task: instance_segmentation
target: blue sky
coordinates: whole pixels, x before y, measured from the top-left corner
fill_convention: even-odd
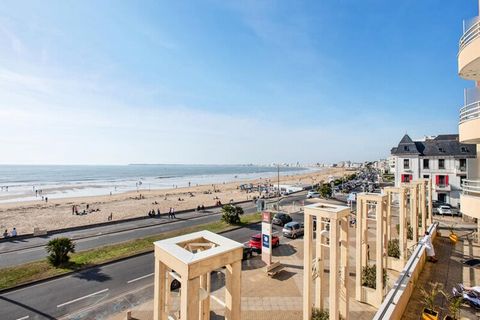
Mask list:
[[[217,163],[328,162],[344,160],[368,160],[387,156],[406,131],[413,137],[458,132],[458,111],[463,100],[463,88],[473,84],[458,78],[456,58],[463,20],[475,16],[478,11],[476,0],[447,1],[419,0],[403,1],[344,0],[312,1],[2,1],[0,12],[0,163],[78,164],[171,163]]]

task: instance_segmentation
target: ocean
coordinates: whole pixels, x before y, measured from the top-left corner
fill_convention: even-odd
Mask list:
[[[231,182],[250,179],[276,177],[277,173],[277,167],[267,166],[241,165],[165,165],[160,165],[0,165],[0,203],[37,200],[43,196],[51,199],[58,198],[101,195],[114,194],[137,190],[164,189],[175,187],[185,187],[206,184],[219,184],[225,182]],[[280,175],[299,174],[314,170],[300,167],[280,167]]]

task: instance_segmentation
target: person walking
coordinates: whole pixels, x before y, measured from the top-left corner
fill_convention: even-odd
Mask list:
[[[175,208],[172,208],[172,218],[175,219],[176,218],[175,213]]]
[[[431,237],[428,231],[427,232],[426,230],[424,238],[419,242],[425,245],[427,256],[428,261],[435,263],[439,260],[436,257],[434,247],[431,240]]]
[[[170,207],[169,209],[168,218],[171,219],[172,217],[172,208]]]

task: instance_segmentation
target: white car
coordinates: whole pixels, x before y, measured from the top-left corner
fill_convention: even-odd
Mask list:
[[[310,190],[310,192],[309,190],[306,197],[308,198],[306,199],[315,198],[320,198],[320,194],[318,192]]]
[[[438,214],[441,215],[450,215],[454,216],[453,215],[451,208],[448,206],[440,206],[438,209]]]

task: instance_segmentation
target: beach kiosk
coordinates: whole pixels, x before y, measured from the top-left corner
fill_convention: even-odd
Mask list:
[[[167,320],[171,319],[186,320],[210,320],[210,275],[212,271],[225,267],[225,303],[225,320],[240,320],[241,300],[241,263],[243,252],[243,245],[220,235],[205,230],[202,231],[154,242],[155,256],[154,303],[154,320]],[[181,283],[180,294],[180,308],[179,317],[172,318],[170,307],[170,284],[173,279],[177,279]]]

